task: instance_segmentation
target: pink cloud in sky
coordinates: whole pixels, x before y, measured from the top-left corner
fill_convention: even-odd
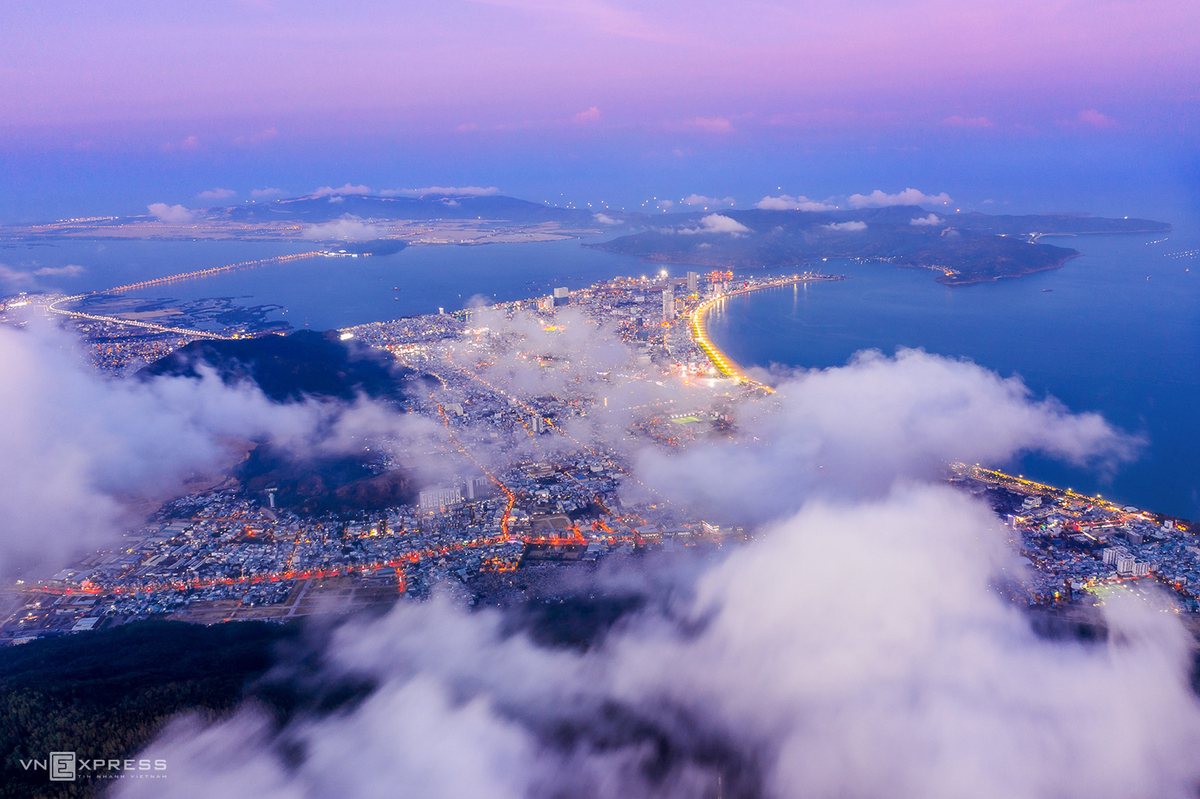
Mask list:
[[[953,115],[942,120],[942,124],[949,127],[982,129],[993,128],[994,124],[991,119],[985,116],[968,117],[964,117],[960,115]]]
[[[338,8],[319,3],[249,5],[233,0],[174,5],[131,0],[117,5],[78,4],[70,13],[55,13],[49,4],[8,4],[0,15],[7,29],[23,32],[0,47],[0,95],[5,98],[4,128],[70,126],[74,140],[139,136],[157,147],[163,122],[202,125],[163,146],[170,151],[267,141],[288,120],[300,134],[360,137],[387,124],[400,131],[438,135],[457,126],[498,135],[527,120],[560,120],[561,136],[573,135],[565,120],[673,131],[663,120],[691,120],[684,128],[713,133],[748,132],[777,122],[819,129],[828,124],[875,130],[882,122],[926,128],[931,115],[951,127],[980,127],[1004,112],[1007,130],[1073,118],[1079,127],[1099,127],[1112,115],[1145,125],[1153,110],[1185,102],[1187,81],[1197,77],[1195,47],[1200,31],[1194,0],[1146,0],[1108,4],[1101,15],[1088,3],[1046,3],[1039,0],[914,0],[904,3],[796,3],[740,5],[717,0],[473,0],[409,4],[370,0]],[[971,116],[930,110],[951,108],[967,91],[972,98]],[[594,105],[580,111],[579,97]]]
[[[1087,109],[1079,112],[1077,118],[1080,123],[1086,125],[1101,128],[1107,128],[1115,126],[1115,121],[1099,111],[1095,109]]]
[[[371,193],[371,189],[365,185],[353,185],[348,182],[341,187],[322,186],[313,192],[312,196],[317,197],[339,197],[345,195],[365,195]]]
[[[591,107],[583,111],[578,112],[572,117],[572,121],[576,123],[594,123],[600,121],[601,115],[599,108],[595,106]]]
[[[256,133],[248,135],[240,135],[234,138],[234,143],[246,145],[257,144],[276,138],[278,135],[278,131],[276,127],[272,126],[263,129]]]
[[[734,132],[734,127],[728,118],[720,117],[702,117],[698,116],[688,120],[684,123],[685,127],[697,129],[705,132],[723,134]]]

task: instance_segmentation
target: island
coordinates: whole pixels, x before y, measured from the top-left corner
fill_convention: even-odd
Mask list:
[[[809,268],[827,259],[843,258],[884,261],[898,266],[928,268],[937,273],[936,281],[953,286],[992,281],[1057,268],[1081,254],[1075,249],[1040,242],[1042,236],[1105,233],[1156,233],[1170,230],[1170,224],[1142,219],[1112,219],[1080,214],[994,216],[980,213],[946,214],[913,205],[869,209],[822,211],[774,210],[733,210],[715,214],[677,215],[666,223],[589,247],[634,256],[653,263],[682,264],[721,269]]]

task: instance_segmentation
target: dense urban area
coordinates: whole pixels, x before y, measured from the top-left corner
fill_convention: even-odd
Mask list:
[[[814,273],[746,278],[723,271],[669,277],[665,271],[650,277],[611,279],[574,292],[557,288],[550,296],[346,328],[339,337],[385,351],[417,377],[402,409],[441,431],[416,442],[385,442],[378,470],[401,468],[408,457],[444,464],[443,478],[415,486],[409,502],[384,509],[307,513],[278,505],[274,486],[252,492],[233,481],[167,503],[118,547],[91,553],[49,579],[10,586],[19,600],[0,628],[0,643],[10,644],[154,617],[208,623],[237,619],[283,620],[425,597],[435,590],[457,591],[470,605],[558,599],[565,569],[591,568],[603,559],[634,557],[649,550],[733,547],[756,532],[693,515],[637,482],[628,460],[636,445],[683,449],[703,437],[736,435],[736,409],[742,403],[771,402],[772,388],[746,374],[708,340],[705,319],[741,293],[765,289],[804,291],[814,282],[840,279]],[[1200,612],[1200,541],[1190,523],[990,470],[981,465],[947,465],[949,483],[987,500],[1012,531],[1012,543],[1027,563],[1021,600],[1039,606],[1094,606],[1116,582],[1152,581],[1166,586],[1177,613]],[[82,310],[97,298],[19,294],[0,305],[5,320],[32,305],[64,319],[82,335],[96,368],[120,375],[202,337],[230,339],[264,333],[244,320],[203,330],[163,325]],[[598,348],[612,357],[592,358]]]

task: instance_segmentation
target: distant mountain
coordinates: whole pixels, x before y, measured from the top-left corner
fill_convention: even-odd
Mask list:
[[[328,222],[348,214],[366,219],[383,220],[472,220],[483,219],[530,224],[544,222],[589,226],[596,225],[592,211],[561,208],[500,195],[430,195],[419,197],[389,197],[369,195],[339,195],[332,197],[307,197],[277,200],[211,209],[205,213],[210,219],[240,222],[296,221],[308,223]]]
[[[709,268],[806,268],[826,258],[862,258],[886,260],[897,265],[923,267],[939,272],[937,281],[950,285],[970,284],[1060,267],[1079,252],[1073,249],[1041,243],[1023,237],[1041,233],[1157,232],[1171,229],[1168,224],[1146,220],[1108,219],[1082,215],[991,216],[977,213],[940,215],[912,205],[882,208],[817,212],[760,210],[722,211],[718,218],[705,214],[675,215],[665,225],[591,246],[660,263],[688,264]]]

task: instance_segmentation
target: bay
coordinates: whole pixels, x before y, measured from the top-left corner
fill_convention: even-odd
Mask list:
[[[763,291],[732,299],[710,317],[708,332],[715,342],[743,366],[817,368],[841,367],[859,350],[876,349],[891,354],[903,346],[970,360],[1006,376],[1018,375],[1038,398],[1053,396],[1074,411],[1095,411],[1123,429],[1146,437],[1148,444],[1140,459],[1111,475],[1030,456],[1009,467],[1028,477],[1186,518],[1200,519],[1200,411],[1200,257],[1200,225],[1195,212],[1169,215],[1176,229],[1169,234],[1045,238],[1048,242],[1076,248],[1084,254],[1059,269],[991,283],[952,288],[935,283],[931,271],[851,262],[825,263],[825,272],[846,274],[846,281]]]

